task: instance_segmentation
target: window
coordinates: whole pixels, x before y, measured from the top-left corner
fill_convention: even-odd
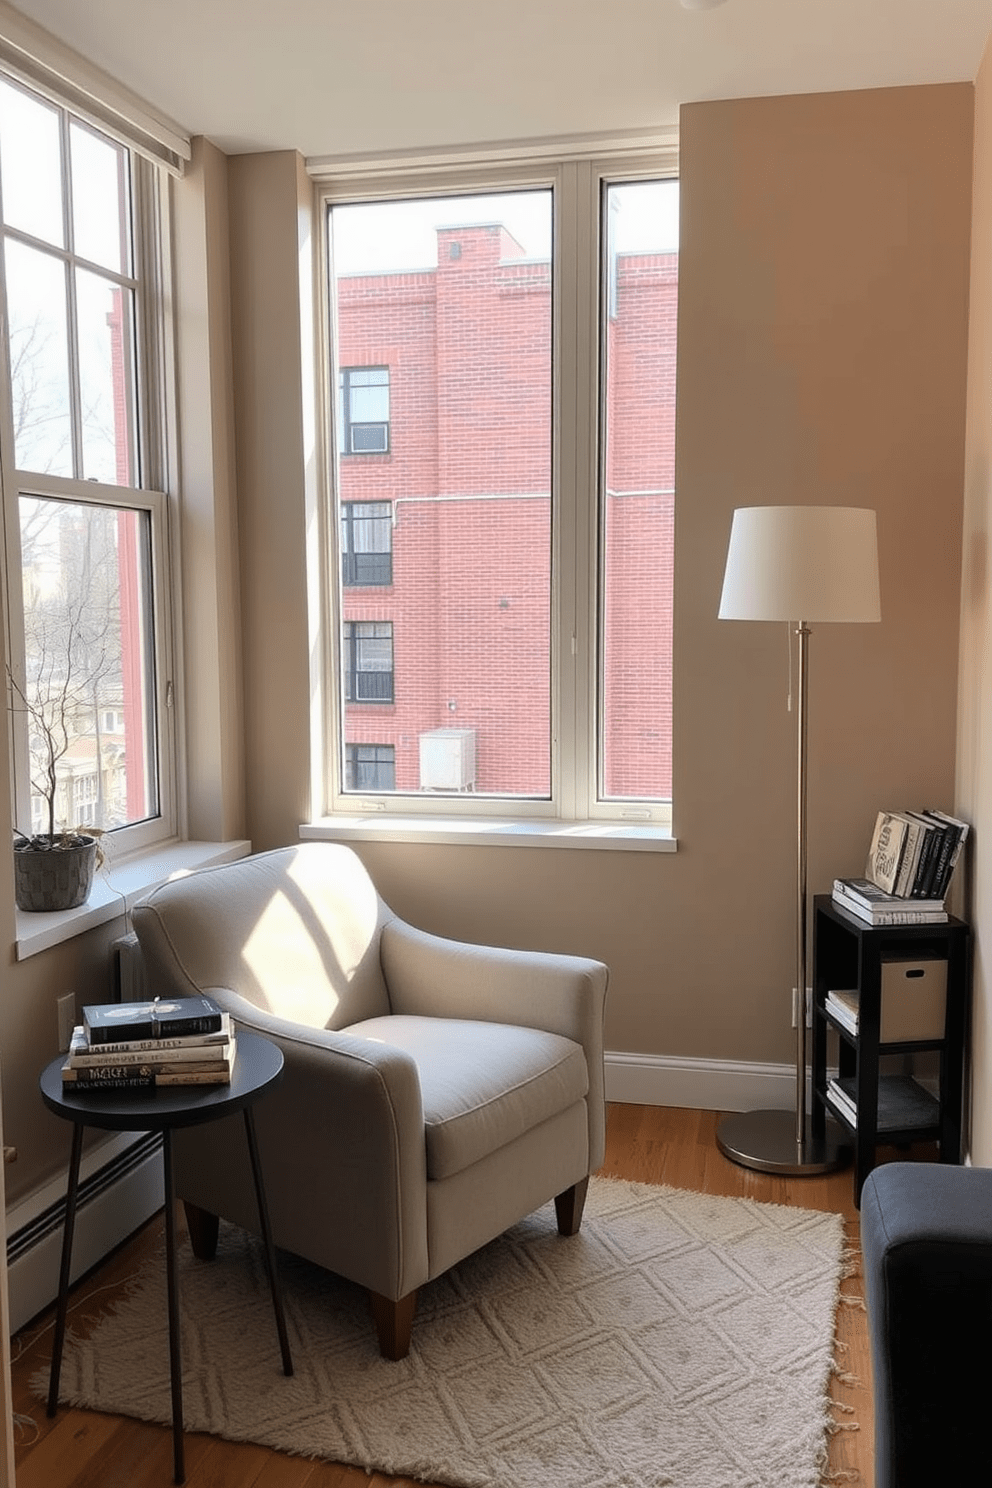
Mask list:
[[[340,369],[342,451],[347,454],[383,454],[389,451],[390,416],[389,371],[383,367],[353,367]]]
[[[56,827],[86,825],[121,831],[132,848],[173,833],[172,751],[165,704],[169,670],[165,520],[163,345],[160,244],[164,207],[161,178],[153,164],[47,99],[0,75],[0,203],[7,376],[0,410],[14,728],[15,824],[47,831],[39,796],[47,770],[56,780]]]
[[[345,752],[345,775],[348,789],[363,792],[392,792],[395,787],[395,749],[393,745],[348,743]]]
[[[326,198],[331,317],[327,386],[339,388],[337,450],[354,449],[355,373],[388,358],[393,420],[404,432],[387,465],[339,460],[330,473],[341,552],[326,572],[341,576],[332,599],[346,631],[343,676],[332,689],[332,735],[325,750],[328,805],[349,811],[348,792],[375,790],[347,762],[353,708],[371,697],[357,657],[361,633],[384,648],[380,674],[392,676],[392,627],[403,640],[403,693],[395,703],[396,739],[471,742],[472,786],[450,802],[454,811],[669,824],[671,805],[671,673],[678,185],[672,156],[613,161],[530,162],[456,192],[409,172],[404,194],[389,197],[386,182],[329,183]],[[359,578],[357,528],[380,505],[390,513],[389,596],[359,596],[355,586],[372,583],[372,525],[365,530],[364,576]],[[397,752],[389,810],[429,812],[437,808],[413,747]]]
[[[346,700],[357,703],[376,702],[393,702],[393,628],[391,622],[344,622],[344,668]]]
[[[344,501],[341,505],[341,539],[342,583],[346,586],[387,586],[392,583],[392,516],[391,503]]]

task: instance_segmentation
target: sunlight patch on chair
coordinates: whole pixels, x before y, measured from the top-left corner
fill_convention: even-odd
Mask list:
[[[314,886],[300,885],[303,892],[291,898],[281,890],[273,895],[259,917],[243,949],[244,960],[256,983],[255,1001],[273,1014],[312,1027],[326,1027],[338,1005],[340,992],[354,974],[374,937],[377,917],[374,895],[366,913],[330,920],[321,908],[313,907]]]

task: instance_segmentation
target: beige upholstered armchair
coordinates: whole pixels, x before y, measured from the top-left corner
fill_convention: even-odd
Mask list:
[[[272,1037],[286,1056],[284,1079],[256,1108],[255,1118],[275,1242],[369,1289],[382,1354],[401,1359],[408,1350],[417,1289],[552,1198],[562,1235],[578,1231],[589,1176],[601,1163],[604,1149],[603,1020],[607,967],[588,958],[472,946],[439,938],[405,924],[382,902],[358,857],[344,846],[312,842],[208,869],[161,886],[133,914],[151,993],[170,997],[205,992],[229,1009],[238,1025]],[[197,1255],[210,1256],[216,1246],[218,1216],[257,1230],[254,1196],[241,1122],[231,1118],[175,1134],[175,1178]]]

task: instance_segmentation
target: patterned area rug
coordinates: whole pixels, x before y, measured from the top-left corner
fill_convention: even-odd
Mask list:
[[[391,1364],[379,1356],[363,1292],[291,1256],[279,1257],[296,1377],[283,1377],[261,1246],[224,1224],[217,1261],[200,1264],[182,1247],[184,1387],[186,1428],[305,1455],[467,1488],[817,1488],[824,1465],[835,1313],[845,1256],[841,1216],[614,1180],[594,1179],[579,1237],[559,1238],[550,1205],[421,1291],[409,1359]],[[171,1423],[163,1266],[147,1265],[129,1294],[86,1340],[67,1339],[62,1376],[63,1402]],[[47,1374],[35,1380],[40,1396],[47,1392]]]

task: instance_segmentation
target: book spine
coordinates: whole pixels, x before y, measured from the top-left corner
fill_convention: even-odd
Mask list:
[[[908,897],[914,882],[923,849],[925,845],[925,830],[922,824],[912,819],[906,819],[906,835],[895,886],[893,892],[899,897]]]
[[[868,907],[862,903],[845,895],[835,889],[832,894],[832,900],[843,909],[874,927],[886,927],[890,926],[946,923],[948,919],[946,912],[938,910],[898,909]]]
[[[194,1042],[178,1047],[173,1041],[164,1041],[139,1050],[106,1045],[96,1049],[69,1050],[69,1066],[80,1069],[111,1066],[124,1068],[165,1061],[179,1065],[185,1062],[198,1063],[213,1061],[222,1062],[230,1058],[232,1046],[230,1041],[211,1044]]]
[[[836,1023],[841,1026],[854,1036],[858,1034],[858,1019],[843,1005],[838,1003],[828,995],[825,1006],[828,1012]]]
[[[75,1071],[62,1069],[62,1082],[64,1087],[81,1091],[103,1091],[145,1089],[153,1089],[155,1084],[154,1075],[149,1072],[139,1071],[129,1071],[124,1073],[112,1069],[87,1071],[88,1078],[79,1079]]]
[[[919,891],[915,897],[922,898],[936,897],[939,867],[944,846],[946,834],[943,828],[934,825],[930,835],[929,849],[926,862],[918,882]]]
[[[837,1085],[834,1080],[829,1080],[827,1087],[827,1093],[828,1099],[837,1111],[844,1115],[848,1122],[856,1128],[857,1124],[857,1108],[855,1104],[843,1089]]]
[[[189,1071],[131,1070],[124,1073],[112,1070],[75,1071],[71,1069],[62,1069],[62,1084],[66,1088],[82,1091],[101,1091],[143,1089],[148,1090],[163,1087],[231,1084],[231,1071],[225,1067],[214,1070]]]
[[[946,895],[952,873],[958,857],[963,839],[963,834],[957,826],[949,823],[942,826],[943,839],[934,879],[934,892],[939,892],[942,897]]]
[[[163,1037],[172,1038],[180,1036],[203,1035],[221,1031],[221,1014],[206,1014],[202,1016],[178,1019],[165,1025],[152,1025],[148,1020],[133,1025],[117,1024],[112,1030],[86,1025],[86,1031],[90,1043],[102,1045],[111,1042],[131,1042],[137,1039],[159,1043]]]
[[[232,1036],[233,1031],[228,1015],[224,1015],[227,1020],[219,1030],[205,1035],[118,1040],[101,1042],[99,1046],[99,1058],[118,1054],[139,1055],[142,1051],[181,1050],[186,1048],[197,1049],[224,1045]],[[70,1053],[88,1053],[91,1047],[84,1027],[80,1025],[74,1029]]]

